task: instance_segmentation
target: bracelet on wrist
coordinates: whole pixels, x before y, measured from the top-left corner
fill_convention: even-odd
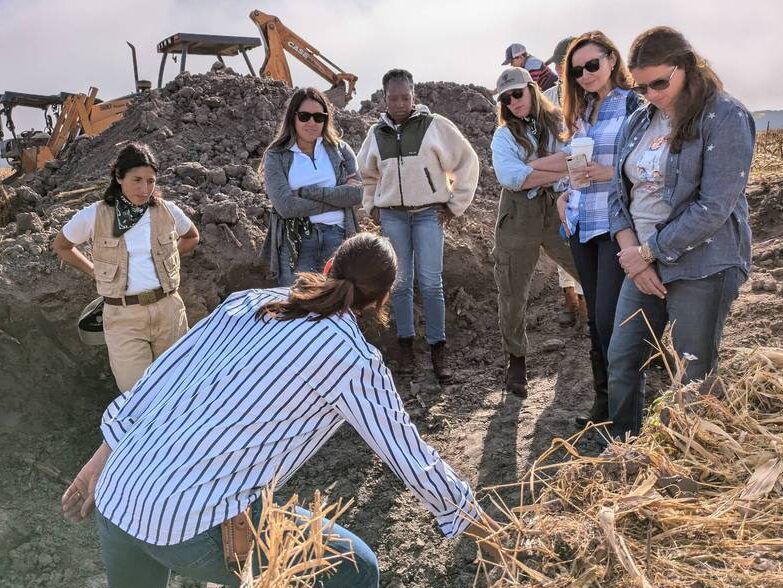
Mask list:
[[[638,250],[640,256],[645,263],[651,264],[655,261],[655,257],[649,246],[646,243],[638,247],[640,248]]]

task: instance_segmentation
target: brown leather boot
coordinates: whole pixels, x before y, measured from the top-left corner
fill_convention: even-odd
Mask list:
[[[447,359],[445,346],[446,345],[445,341],[441,341],[431,345],[431,356],[433,368],[436,377],[441,384],[446,384],[452,382],[454,377],[453,372],[449,369]]]
[[[415,368],[415,359],[413,347],[414,337],[407,337],[405,338],[398,338],[399,350],[397,373],[402,376],[409,376],[413,375]]]
[[[559,314],[558,319],[559,324],[565,326],[574,324],[576,318],[578,306],[578,298],[574,287],[567,287],[562,289],[564,296],[564,304],[563,308]]]
[[[509,355],[506,370],[506,374],[505,385],[506,391],[522,398],[527,398],[527,390],[526,361],[524,356],[517,356]]]

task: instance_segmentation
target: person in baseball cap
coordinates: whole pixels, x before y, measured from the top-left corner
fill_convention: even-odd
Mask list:
[[[505,60],[500,64],[504,66],[509,65],[513,67],[524,67],[524,62],[527,56],[526,46],[518,43],[514,43],[506,48]]]
[[[577,273],[569,247],[552,227],[558,226],[559,216],[555,203],[557,196],[566,186],[561,180],[567,173],[558,162],[564,160],[559,137],[562,131],[562,117],[558,108],[545,98],[529,72],[519,67],[509,67],[501,71],[496,84],[498,124],[491,141],[492,167],[498,182],[502,188],[492,251],[498,298],[499,323],[505,362],[505,391],[524,398],[528,390],[527,368],[528,340],[526,333],[527,313],[531,282],[542,246],[547,255],[575,277]]]
[[[564,59],[569,45],[575,37],[569,36],[559,41],[557,44],[552,55],[545,63],[548,65],[553,64],[559,77],[562,77],[559,70]]]
[[[531,75],[527,70],[517,66],[514,66],[504,69],[497,81],[497,85],[494,94],[501,96],[508,91],[522,89],[534,82]]]
[[[541,60],[527,52],[525,45],[518,43],[513,43],[506,48],[504,62],[500,65],[524,68],[529,72],[534,82],[538,84],[542,91],[552,87],[558,80],[558,76]]]

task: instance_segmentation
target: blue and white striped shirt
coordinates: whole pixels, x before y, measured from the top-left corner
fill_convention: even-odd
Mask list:
[[[254,315],[261,305],[287,296],[285,289],[236,292],[152,364],[134,388],[117,398],[104,413],[101,430],[112,452],[96,487],[96,506],[102,515],[131,535],[150,544],[166,545],[182,542],[238,514],[260,495],[260,490],[276,476],[283,485],[347,420],[436,518],[446,537],[460,534],[469,523],[459,512],[475,515],[474,497],[471,490],[419,435],[406,412],[379,351],[366,341],[351,313],[318,320],[257,320]]]
[[[601,165],[615,167],[615,154],[622,126],[628,116],[629,108],[628,104],[631,91],[617,87],[610,91],[601,103],[595,124],[589,122],[596,101],[594,97],[590,96],[585,112],[578,122],[578,127],[572,138],[589,137],[594,140],[592,161]],[[572,191],[567,213],[570,227],[578,223],[580,242],[584,243],[595,237],[609,232],[608,198],[611,191],[617,190],[613,179],[605,182],[593,182],[587,187]],[[570,145],[563,150],[570,154]],[[631,113],[639,101],[635,101]]]

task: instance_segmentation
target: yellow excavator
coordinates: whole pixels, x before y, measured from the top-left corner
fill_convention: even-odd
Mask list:
[[[290,69],[286,59],[285,50],[331,84],[331,88],[325,92],[333,104],[339,108],[344,108],[354,95],[357,76],[346,72],[324,56],[314,47],[287,27],[276,17],[255,9],[250,15],[250,19],[258,26],[266,51],[265,61],[261,69],[261,75],[285,82],[288,86],[293,86]]]
[[[5,118],[5,125],[12,135],[11,139],[3,140],[2,128],[0,125],[0,157],[5,159],[16,169],[16,174],[4,181],[11,181],[16,176],[40,169],[46,162],[56,158],[67,143],[80,134],[92,137],[101,133],[123,116],[129,105],[131,97],[127,96],[104,102],[97,98],[98,89],[93,87],[85,94],[62,93],[55,95],[40,95],[6,91],[0,95],[0,119]],[[17,134],[11,112],[17,107],[37,108],[43,111],[46,124],[46,131],[25,131]]]

